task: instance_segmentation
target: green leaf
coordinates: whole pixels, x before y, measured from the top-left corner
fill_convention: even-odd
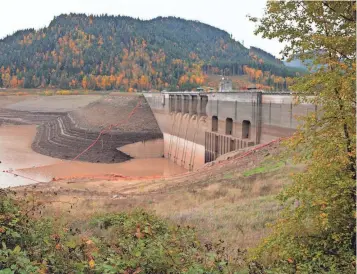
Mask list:
[[[19,253],[21,251],[21,247],[18,245],[14,248],[13,252],[15,253]]]
[[[5,268],[7,269],[0,270],[0,274],[14,274],[15,272],[9,268]]]
[[[72,240],[73,241],[68,241],[65,243],[65,247],[66,246],[70,248],[75,248],[76,246],[76,242]]]

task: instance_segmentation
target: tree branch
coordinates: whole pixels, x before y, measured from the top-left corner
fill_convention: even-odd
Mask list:
[[[327,7],[332,11],[339,15],[341,17],[350,22],[356,22],[356,18],[352,17],[353,18],[347,17],[344,15],[340,13],[339,13],[333,8],[328,4],[328,1],[323,1],[323,5],[326,7]]]

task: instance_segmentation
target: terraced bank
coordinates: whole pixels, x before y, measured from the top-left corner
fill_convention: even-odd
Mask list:
[[[131,157],[117,150],[118,147],[137,142],[162,138],[162,134],[152,113],[144,97],[117,95],[115,96],[104,96],[86,106],[67,112],[34,112],[14,110],[6,108],[0,109],[0,123],[15,124],[38,124],[36,137],[32,145],[32,149],[39,153],[53,157],[63,159],[72,159],[93,143],[98,137],[102,129],[107,127],[112,124],[120,124],[109,132],[102,134],[97,143],[77,159],[81,161],[107,163],[115,163],[127,161]],[[141,103],[132,117],[128,121],[128,114],[138,105],[139,99]]]
[[[3,125],[9,124],[14,125],[27,125],[32,124],[39,125],[50,121],[64,115],[64,113],[58,112],[46,112],[48,113],[38,112],[20,111],[2,108],[0,108],[0,126]]]

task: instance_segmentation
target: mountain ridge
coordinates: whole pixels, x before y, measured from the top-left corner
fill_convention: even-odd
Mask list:
[[[258,61],[250,55],[250,50],[234,39],[228,32],[213,26],[197,21],[173,17],[158,17],[146,20],[136,19],[128,16],[72,14],[57,15],[48,26],[37,30],[32,29],[20,30],[0,40],[0,86],[10,87],[17,86],[28,88],[47,87],[74,88],[138,90],[149,89],[190,89],[206,84],[205,74],[219,74],[223,71],[231,75],[240,75],[245,74],[245,67],[268,72],[272,75],[287,77],[293,77],[295,73],[294,69],[286,67],[283,63],[273,62],[262,55]]]

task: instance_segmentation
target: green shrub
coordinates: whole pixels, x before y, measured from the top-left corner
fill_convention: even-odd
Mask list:
[[[297,96],[295,102],[314,105],[316,110],[299,117],[299,125],[293,137],[286,141],[288,151],[293,157],[293,163],[305,167],[304,171],[293,175],[291,184],[282,191],[279,198],[284,209],[280,217],[273,225],[271,235],[265,239],[252,257],[263,265],[267,273],[356,273],[356,108],[356,2],[342,1],[268,1],[264,14],[261,19],[250,18],[259,24],[255,32],[265,37],[278,39],[286,44],[281,53],[289,59],[298,58],[308,66],[310,73],[299,78],[291,88]],[[339,45],[338,52],[335,45]]]
[[[0,273],[137,273],[233,273],[228,262],[228,258],[219,244],[215,246],[210,244],[203,245],[197,240],[195,230],[189,227],[182,227],[168,223],[152,214],[139,210],[127,213],[119,213],[96,216],[86,221],[79,223],[65,223],[59,218],[42,218],[38,213],[40,209],[33,200],[21,201],[13,198],[9,193],[2,191],[0,195],[0,238],[2,245],[0,252]]]

